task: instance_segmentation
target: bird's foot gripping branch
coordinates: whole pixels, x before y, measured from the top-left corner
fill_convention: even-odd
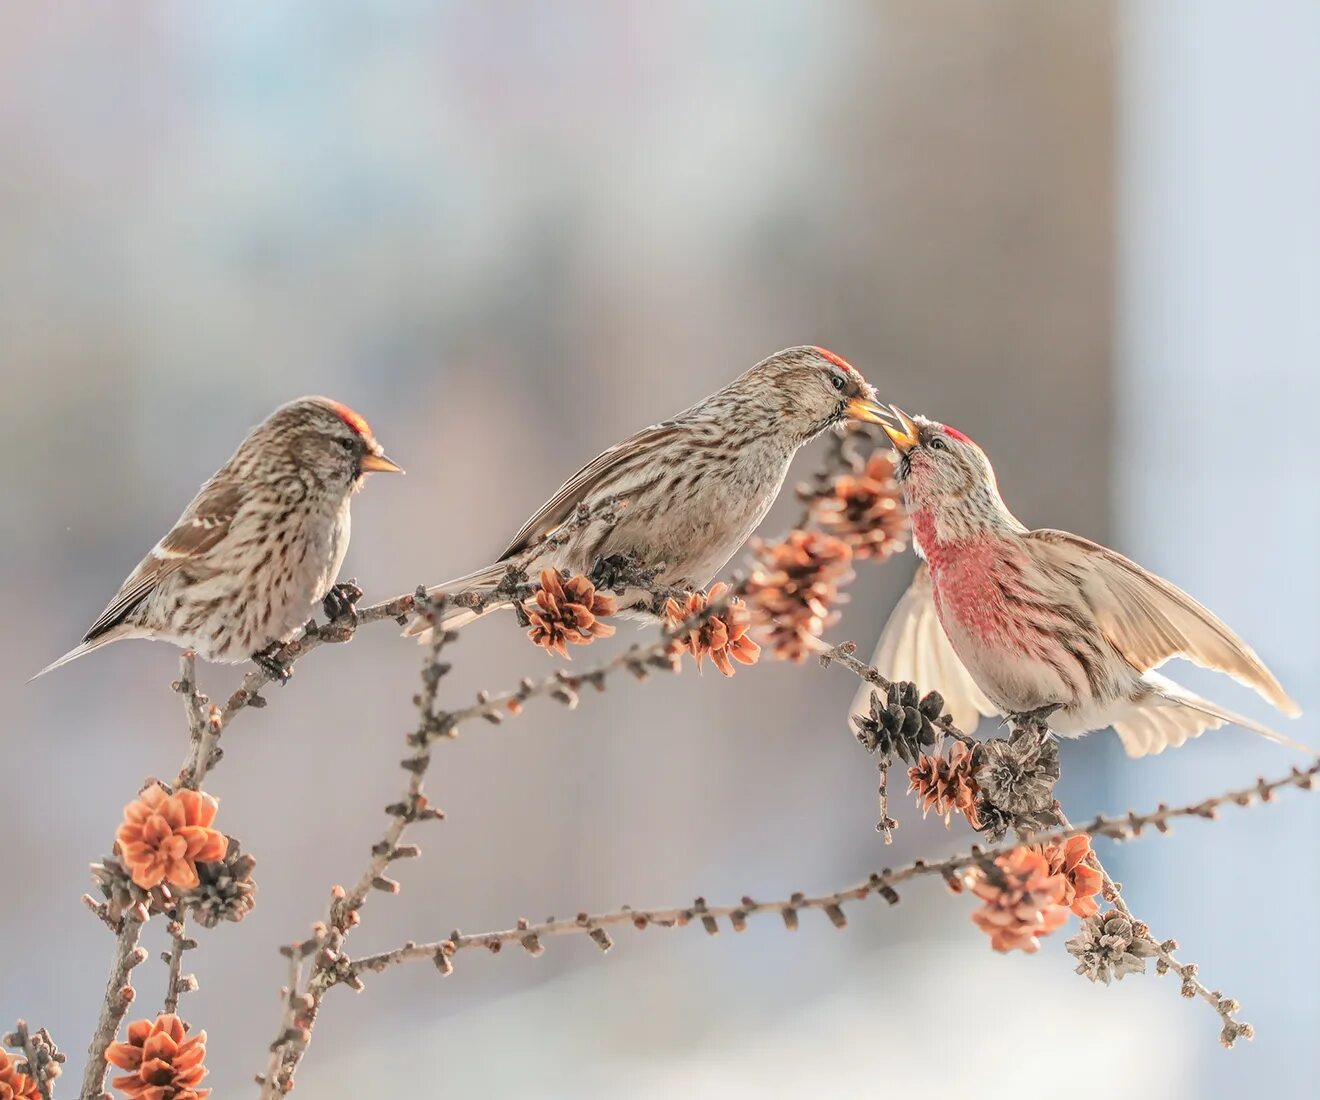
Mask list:
[[[432,629],[416,695],[416,720],[403,745],[401,786],[350,885],[330,887],[325,913],[304,938],[286,946],[280,1012],[257,1084],[265,1100],[290,1092],[331,989],[365,990],[374,974],[399,964],[426,961],[448,976],[465,950],[517,948],[539,956],[553,936],[579,936],[608,951],[619,929],[699,927],[711,935],[767,917],[795,931],[819,911],[823,925],[841,928],[873,897],[892,905],[922,878],[942,881],[995,950],[1034,952],[1043,939],[1073,926],[1066,946],[1080,975],[1100,983],[1151,971],[1176,977],[1182,993],[1214,1007],[1225,1046],[1252,1035],[1235,1002],[1201,983],[1197,970],[1135,915],[1100,861],[1095,844],[1166,833],[1177,818],[1214,818],[1222,808],[1268,802],[1284,787],[1313,787],[1320,763],[1193,803],[1070,823],[1055,795],[1065,752],[1036,718],[1015,723],[1005,735],[978,742],[957,725],[938,683],[893,682],[855,655],[855,646],[823,641],[857,561],[883,561],[903,544],[904,528],[888,456],[877,454],[870,436],[858,431],[835,444],[827,467],[803,493],[803,522],[783,540],[756,545],[745,572],[702,593],[666,589],[628,561],[606,561],[586,575],[514,565],[500,594],[518,608],[522,622],[503,625],[560,658],[609,636],[620,591],[648,593],[653,635],[587,666],[569,665],[457,706],[442,701],[454,631]],[[726,675],[769,658],[846,670],[866,686],[851,732],[881,769],[881,831],[894,830],[892,779],[904,768],[914,809],[967,826],[968,848],[952,856],[876,869],[837,889],[813,892],[787,889],[774,898],[714,894],[675,904],[597,909],[475,933],[422,927],[417,938],[386,950],[355,955],[354,936],[375,895],[401,892],[394,865],[421,857],[414,827],[445,817],[425,788],[439,746],[466,727],[515,719],[538,697],[576,709],[588,688],[603,692],[622,672],[635,681],[682,670],[685,655]],[[256,902],[255,858],[223,829],[224,810],[203,786],[222,758],[221,737],[234,717],[260,701],[270,673],[254,669],[222,706],[198,691],[193,656],[187,654],[174,687],[183,700],[188,736],[186,757],[173,783],[152,779],[128,802],[110,854],[93,868],[98,894],[84,900],[113,936],[109,973],[78,1096],[96,1098],[109,1086],[123,1097],[158,1095],[184,1100],[205,1096],[206,1056],[227,1034],[225,1020],[208,1020],[209,1032],[193,1029],[179,1012],[197,983],[188,967],[219,927],[244,918]],[[454,605],[421,591],[355,611],[336,610],[330,626],[304,631],[280,655],[287,666],[369,624],[414,616],[427,625],[445,623]],[[0,1087],[25,1100],[53,1100],[62,1057],[48,1036],[19,1024],[0,1056]],[[159,1000],[145,1005],[138,976],[149,955],[142,941],[155,934],[163,947]],[[573,513],[566,524],[596,523],[598,516]],[[605,523],[626,511],[622,501],[610,503]],[[840,733],[848,697],[840,692]]]

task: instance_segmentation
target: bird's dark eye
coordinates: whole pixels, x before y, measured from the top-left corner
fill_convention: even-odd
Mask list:
[[[346,438],[339,438],[337,441],[340,446],[347,452],[352,452],[357,448],[353,440]]]
[[[834,374],[831,378],[831,383],[836,390],[837,391],[842,392],[845,388],[845,382],[843,378]]]
[[[947,446],[943,438],[935,435],[929,442],[929,447],[933,450],[946,450]]]

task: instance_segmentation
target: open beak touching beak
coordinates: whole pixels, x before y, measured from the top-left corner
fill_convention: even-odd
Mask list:
[[[369,452],[361,459],[361,469],[364,473],[371,472],[399,473],[403,474],[404,470],[382,453]]]
[[[865,398],[857,397],[848,402],[846,409],[847,416],[852,419],[869,423],[880,424],[888,429],[887,421],[891,418],[889,412],[882,406],[875,402]]]
[[[883,429],[898,452],[905,455],[919,444],[919,427],[905,412],[891,404],[890,409],[898,422],[898,426],[887,423],[882,423]]]

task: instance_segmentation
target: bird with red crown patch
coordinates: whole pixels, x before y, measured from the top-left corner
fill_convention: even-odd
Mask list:
[[[876,404],[874,390],[854,367],[835,354],[817,346],[799,346],[771,355],[722,389],[675,416],[643,430],[603,452],[568,479],[524,525],[495,563],[432,589],[432,594],[481,596],[484,613],[507,604],[507,600],[486,599],[503,578],[512,559],[533,575],[547,566],[587,574],[603,559],[626,557],[653,571],[658,584],[691,590],[704,589],[759,524],[779,492],[795,453],[815,436],[850,419],[877,422],[888,413]],[[583,506],[597,518],[554,540],[545,539]],[[450,630],[479,616],[471,607],[450,606],[441,621]],[[611,497],[625,503],[612,525],[597,513]],[[618,603],[626,612],[649,600],[649,594],[625,592]],[[428,623],[419,617],[407,632],[429,637]]]
[[[162,639],[193,650],[207,660],[234,663],[252,657],[273,675],[286,676],[273,654],[303,626],[319,601],[329,615],[350,615],[354,586],[335,586],[350,539],[350,500],[370,472],[403,472],[384,453],[365,419],[349,407],[326,397],[305,397],[280,407],[246,437],[232,457],[204,484],[173,527],[134,569],[78,646],[36,675],[40,676],[104,645],[126,638]]]
[[[873,662],[883,675],[940,691],[958,723],[971,728],[979,714],[1038,718],[1064,737],[1112,726],[1130,755],[1156,753],[1226,724],[1235,724],[1304,752],[1313,751],[1251,720],[1197,696],[1154,670],[1174,656],[1234,677],[1291,717],[1301,712],[1257,654],[1212,613],[1181,590],[1107,547],[1059,530],[1028,530],[1004,505],[991,463],[981,448],[955,428],[892,408],[897,424],[884,426],[900,458],[897,474],[911,521],[915,548],[926,563],[886,624]],[[866,692],[853,705],[856,714],[869,704]]]

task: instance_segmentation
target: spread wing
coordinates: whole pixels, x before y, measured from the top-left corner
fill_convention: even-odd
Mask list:
[[[1252,689],[1287,715],[1296,717],[1301,711],[1252,649],[1218,618],[1186,593],[1114,551],[1064,531],[1042,530],[1028,533],[1027,544],[1033,554],[1050,554],[1054,564],[1080,574],[1082,596],[1091,608],[1107,640],[1134,670],[1146,673],[1173,657],[1185,658],[1201,666],[1227,674]]]
[[[684,428],[672,420],[646,428],[602,453],[578,471],[555,492],[527,522],[500,557],[501,561],[517,555],[547,535],[571,516],[580,503],[598,500],[616,493],[626,497],[626,491],[637,488],[638,479],[633,475],[656,460],[656,448],[684,433]]]
[[[937,690],[945,699],[947,709],[959,727],[968,732],[974,730],[981,715],[994,715],[997,711],[976,684],[952,648],[936,613],[928,567],[922,562],[912,583],[895,607],[886,624],[872,660],[874,667],[887,678],[895,681],[910,680],[923,692]],[[853,702],[852,715],[869,711],[870,685],[864,683]]]
[[[227,535],[243,496],[241,489],[233,481],[220,484],[212,481],[205,484],[172,529],[148,554],[121,586],[113,599],[84,636],[84,641],[91,641],[120,623],[150,594],[163,579],[185,564],[198,561]]]

